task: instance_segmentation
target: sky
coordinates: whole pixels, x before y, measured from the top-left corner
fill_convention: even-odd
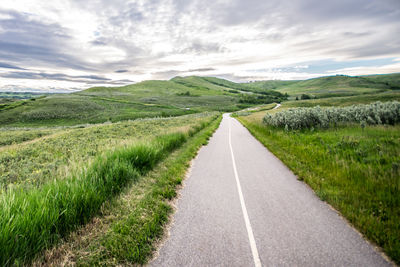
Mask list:
[[[95,86],[119,86],[151,79],[168,79],[178,76],[196,75],[221,77],[238,82],[278,79],[285,80],[302,79],[339,74],[354,75],[382,74],[400,72],[400,0],[174,0],[84,0],[54,0],[50,1],[36,0],[0,0],[0,91],[72,92]]]

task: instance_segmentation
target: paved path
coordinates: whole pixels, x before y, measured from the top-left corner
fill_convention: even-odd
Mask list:
[[[203,147],[195,160],[190,174],[181,193],[170,235],[160,250],[159,255],[150,265],[154,266],[385,266],[389,265],[371,246],[334,211],[326,204],[318,199],[306,185],[296,179],[293,173],[265,148],[236,120],[224,115],[223,121],[207,146]]]

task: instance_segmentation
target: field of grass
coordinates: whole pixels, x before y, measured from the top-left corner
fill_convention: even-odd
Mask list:
[[[226,80],[208,77],[201,77],[192,76],[188,77],[177,77],[167,81],[146,81],[131,85],[120,87],[96,87],[71,94],[61,94],[35,98],[34,101],[28,100],[0,104],[0,125],[5,126],[25,126],[73,125],[85,123],[99,123],[107,121],[117,121],[147,117],[164,117],[211,111],[222,111],[227,112],[234,111],[257,104],[271,103],[283,101],[286,97],[277,91],[260,89],[243,84],[235,83]]]
[[[239,121],[247,127],[253,135],[286,164],[299,178],[309,184],[318,196],[332,205],[371,241],[381,247],[395,262],[400,263],[400,223],[400,153],[400,126],[381,125],[360,127],[360,124],[351,124],[325,129],[312,129],[292,131],[273,127],[265,124],[261,121],[267,112],[258,112],[245,116],[239,117]],[[296,103],[302,103],[307,102],[293,101],[281,107],[294,107]],[[337,103],[346,105],[351,102],[343,102],[338,99]],[[272,113],[279,113],[281,109],[268,111]]]
[[[17,145],[12,145],[0,147],[0,188],[9,186],[11,184],[27,183],[36,185],[41,184],[55,177],[64,176],[71,171],[71,165],[79,170],[81,162],[87,162],[92,160],[95,156],[104,151],[112,149],[119,146],[125,145],[160,134],[181,130],[188,129],[196,124],[205,121],[212,114],[206,113],[202,113],[173,118],[158,118],[93,125],[70,128],[43,128],[39,130],[20,130],[17,128],[1,132],[1,136],[6,137],[5,141],[31,139],[39,135],[51,134],[46,137],[21,143]]]
[[[147,81],[117,88],[97,87],[71,94],[31,95],[32,99],[23,99],[29,94],[17,95],[13,98],[0,98],[0,265],[42,264],[61,265],[67,262],[78,265],[127,265],[144,264],[151,258],[155,245],[163,235],[163,228],[172,210],[170,200],[176,196],[176,189],[181,182],[190,161],[218,126],[221,118],[219,112],[241,111],[234,113],[251,132],[316,191],[319,196],[333,205],[370,239],[382,247],[395,261],[399,263],[399,210],[400,143],[399,126],[367,126],[363,129],[358,125],[341,126],[330,129],[316,129],[291,132],[265,125],[262,120],[266,112],[273,114],[292,107],[345,106],[381,101],[400,100],[400,74],[357,77],[335,76],[302,81],[267,81],[247,83],[236,83],[213,77],[177,77],[167,81]],[[283,102],[286,92],[293,98],[298,94],[308,93],[322,98],[316,99]],[[280,101],[283,105],[278,109],[272,110]]]
[[[176,191],[184,177],[191,160],[196,154],[199,147],[205,144],[210,136],[218,126],[221,119],[220,118],[194,136],[180,148],[171,154],[154,169],[136,183],[132,184],[114,201],[101,209],[101,216],[97,217],[90,223],[67,238],[64,242],[54,249],[48,250],[39,262],[56,265],[66,261],[79,266],[128,266],[145,263],[152,257],[157,245],[165,232],[163,228],[173,210],[170,200],[176,196]]]
[[[319,98],[349,96],[355,95],[370,94],[391,91],[400,91],[400,74],[388,74],[386,75],[354,76],[345,76],[341,75],[318,78],[294,82],[287,85],[280,83],[276,86],[276,90],[282,93],[287,93],[293,98],[297,96],[299,97],[303,94],[307,94],[311,96]]]
[[[73,125],[87,123],[100,123],[108,121],[112,122],[147,117],[163,117],[176,116],[207,111],[221,111],[228,112],[237,110],[257,104],[268,103],[283,99],[280,93],[272,90],[251,96],[244,97],[244,93],[233,89],[210,82],[205,78],[192,76],[183,78],[177,77],[168,81],[146,81],[131,85],[120,87],[96,87],[70,94],[57,94],[25,100],[9,102],[0,104],[0,126],[5,127],[41,127],[46,126]],[[241,85],[230,82],[235,87],[245,87]]]
[[[313,107],[318,105],[321,106],[347,106],[357,104],[367,104],[372,102],[381,101],[388,101],[395,100],[400,101],[400,91],[387,91],[387,92],[372,94],[359,95],[355,96],[340,97],[336,97],[317,99],[303,100],[293,101],[295,100],[285,102],[282,106],[282,108],[297,107]]]
[[[104,202],[121,191],[127,183],[135,181],[145,174],[172,151],[179,147],[216,118],[216,114],[203,113],[174,118],[165,118],[137,120],[111,124],[93,125],[86,128],[77,128],[57,129],[57,132],[26,142],[3,146],[0,151],[1,188],[0,195],[0,246],[2,250],[0,258],[1,265],[10,265],[28,261],[42,250],[50,247],[62,237],[97,214]]]

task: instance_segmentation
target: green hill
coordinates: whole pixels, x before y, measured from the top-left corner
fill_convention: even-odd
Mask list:
[[[282,93],[286,93],[294,97],[306,94],[319,98],[345,96],[376,93],[394,90],[400,90],[400,74],[389,74],[387,75],[354,76],[348,76],[340,75],[316,78],[302,81],[296,81],[286,85],[281,83],[276,86],[276,90]]]
[[[392,94],[397,99],[400,92],[400,74],[358,76],[354,77],[341,75],[298,81],[260,81],[248,83],[237,83],[219,78],[191,76],[187,77],[176,77],[168,81],[152,80],[121,87],[96,87],[70,94],[56,94],[38,97],[27,100],[7,101],[0,102],[0,126],[29,126],[70,125],[89,123],[98,123],[108,121],[116,121],[149,117],[156,117],[175,116],[206,111],[216,111],[229,112],[257,105],[284,101],[289,95],[290,99],[306,94],[312,98],[343,97],[363,95]]]
[[[121,87],[96,87],[70,94],[57,94],[35,99],[18,101],[2,104],[0,108],[0,126],[36,126],[59,125],[73,125],[85,123],[94,123],[150,117],[156,117],[175,116],[206,111],[221,111],[226,112],[238,110],[256,104],[279,102],[285,99],[281,93],[274,91],[259,93],[249,92],[244,85],[234,83],[220,79],[190,76],[185,78],[179,77],[166,81],[152,80]],[[230,85],[223,86],[216,84],[216,80]]]

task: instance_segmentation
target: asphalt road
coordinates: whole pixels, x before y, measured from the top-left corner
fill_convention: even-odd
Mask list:
[[[282,163],[266,149],[236,120],[225,115],[219,128],[210,140],[209,144],[201,149],[182,190],[170,231],[170,235],[162,246],[156,259],[151,262],[151,266],[391,266],[388,262],[333,210],[323,202]]]

